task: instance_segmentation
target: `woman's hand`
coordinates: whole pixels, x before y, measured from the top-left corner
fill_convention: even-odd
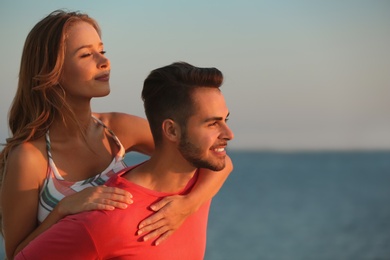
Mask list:
[[[151,239],[157,238],[154,243],[156,245],[160,244],[166,240],[170,236],[178,229],[187,217],[197,210],[190,202],[189,198],[185,196],[178,195],[170,196],[164,198],[150,207],[153,211],[157,211],[153,215],[147,218],[140,223],[139,228],[137,235],[148,234],[143,237],[144,242]]]
[[[131,193],[122,189],[113,187],[108,187],[103,185],[103,186],[94,187],[90,187],[83,190],[74,194],[68,196],[62,199],[58,204],[56,208],[59,215],[63,217],[67,215],[79,213],[84,211],[97,210],[112,210],[118,208],[125,209],[129,204],[133,203]]]
[[[145,235],[142,240],[146,241],[153,238],[157,238],[153,244],[157,245],[163,242],[168,238],[180,227],[187,217],[198,210],[204,203],[212,198],[218,191],[234,167],[231,160],[227,155],[226,160],[226,167],[217,174],[211,170],[205,169],[200,169],[198,178],[190,193],[182,196],[178,195],[166,197],[154,204],[150,208],[157,213],[155,213],[141,222],[139,226],[138,235]]]

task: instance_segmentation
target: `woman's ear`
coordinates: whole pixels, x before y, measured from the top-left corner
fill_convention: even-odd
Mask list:
[[[167,119],[163,121],[162,126],[162,130],[164,137],[173,142],[180,140],[180,129],[177,123],[171,119]]]

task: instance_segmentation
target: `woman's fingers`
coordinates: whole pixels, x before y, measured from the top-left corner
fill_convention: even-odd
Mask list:
[[[102,186],[103,187],[99,187],[98,191],[91,196],[91,203],[88,205],[92,208],[90,210],[96,209],[103,210],[112,210],[116,208],[126,209],[129,204],[133,203],[132,194],[124,190],[119,188]]]
[[[156,246],[160,244],[169,238],[174,232],[171,230],[170,230],[166,232],[161,235],[155,242],[155,244]]]
[[[157,222],[147,226],[137,232],[137,235],[147,234],[142,237],[143,241],[147,241],[151,239],[158,238],[153,244],[157,245],[166,240],[173,232],[168,226],[165,220],[161,218],[161,220]]]
[[[168,205],[173,200],[174,196],[168,196],[170,197],[166,197],[155,203],[150,206],[150,208],[154,211],[158,211]]]
[[[162,228],[167,229],[168,229],[167,224],[165,219],[162,218],[157,221],[154,221],[154,222],[142,227],[142,228],[137,231],[137,235],[140,235],[145,234],[149,232],[158,230]],[[156,215],[155,213],[153,216]]]
[[[118,188],[108,187],[102,187],[103,189],[101,193],[97,195],[97,199],[103,199],[103,202],[113,205],[117,202],[121,202],[125,203],[130,204],[133,202],[132,198],[132,194],[124,190]]]
[[[160,244],[168,238],[177,230],[184,221],[191,213],[191,208],[188,207],[187,202],[185,196],[176,195],[167,197],[149,207],[156,212],[147,218],[140,223],[138,232],[136,233],[139,235],[144,235],[143,240],[147,241],[148,240],[156,238],[154,244],[156,245]]]
[[[116,208],[124,209],[133,202],[131,193],[119,188],[102,186],[97,187],[93,187],[87,188],[83,190],[72,195],[66,197],[59,203],[60,209],[59,207],[60,212],[64,215],[74,214],[85,211],[96,210],[112,210]]]

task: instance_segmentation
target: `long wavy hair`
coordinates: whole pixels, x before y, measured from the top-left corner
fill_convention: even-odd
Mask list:
[[[72,109],[65,101],[65,92],[59,83],[63,72],[63,67],[66,48],[65,42],[69,28],[76,23],[83,21],[92,25],[96,30],[100,37],[101,33],[100,28],[96,21],[87,15],[79,12],[69,12],[62,10],[56,10],[44,18],[35,25],[27,36],[22,53],[17,91],[8,114],[9,126],[11,133],[11,137],[7,138],[6,143],[0,154],[0,187],[1,187],[5,171],[7,158],[11,150],[22,143],[35,140],[45,135],[52,124],[55,118],[60,118],[65,122],[70,120],[80,125],[76,118]]]

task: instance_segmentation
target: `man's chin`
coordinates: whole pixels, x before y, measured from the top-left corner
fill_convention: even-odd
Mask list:
[[[225,159],[222,164],[222,162],[218,164],[211,164],[209,168],[211,170],[216,171],[220,171],[224,169],[226,165],[225,163]]]

